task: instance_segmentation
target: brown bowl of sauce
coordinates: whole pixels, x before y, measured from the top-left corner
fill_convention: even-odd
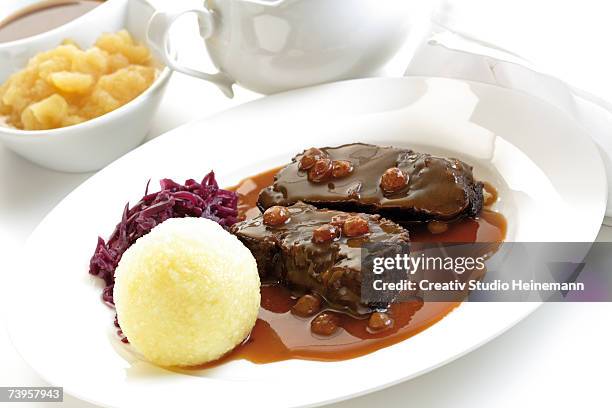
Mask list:
[[[104,0],[45,0],[32,3],[12,12],[0,21],[0,43],[10,42],[38,35],[59,27],[89,12],[104,3]]]
[[[150,15],[155,11],[145,0],[4,0],[0,10],[0,62],[0,84],[11,74],[22,69],[33,55],[55,48],[65,40],[70,39],[84,46],[92,45],[100,34],[106,32],[116,32],[126,27],[127,14],[132,13],[131,9],[145,10],[151,9]],[[138,38],[145,39],[146,21],[139,33],[132,33]]]

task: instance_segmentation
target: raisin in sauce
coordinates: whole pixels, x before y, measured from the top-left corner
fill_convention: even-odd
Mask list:
[[[393,328],[372,334],[367,325],[368,319],[360,319],[331,310],[326,311],[339,317],[340,327],[332,336],[319,336],[311,332],[310,323],[314,317],[302,318],[291,313],[291,309],[297,301],[296,297],[286,288],[277,283],[263,283],[261,290],[261,306],[258,319],[248,339],[221,359],[197,368],[209,368],[230,360],[243,359],[259,364],[291,359],[303,359],[323,361],[336,361],[349,359],[364,355],[402,341],[430,327],[451,312],[461,302],[437,302],[425,303],[418,301],[398,303],[391,306],[390,313],[394,318]],[[506,232],[506,220],[501,214],[485,209],[479,217],[464,219],[448,224],[447,230],[437,234],[432,234],[424,223],[409,228],[412,242],[503,242]],[[239,212],[242,218],[252,218],[261,214],[256,205],[259,193],[262,189],[271,185],[279,168],[275,168],[242,181],[236,186],[228,189],[239,193]],[[494,191],[488,184],[488,191]]]

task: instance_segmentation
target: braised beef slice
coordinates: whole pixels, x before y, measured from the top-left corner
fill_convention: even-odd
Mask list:
[[[278,226],[268,226],[264,224],[262,216],[234,224],[231,230],[249,249],[255,257],[262,281],[278,281],[294,289],[308,291],[321,295],[333,306],[359,315],[368,313],[381,305],[367,305],[361,303],[361,284],[362,280],[361,257],[361,247],[366,243],[385,243],[384,247],[393,254],[398,251],[397,246],[409,244],[409,233],[400,226],[377,215],[353,214],[331,210],[320,210],[313,206],[300,202],[288,207],[291,217],[285,224]],[[335,220],[349,215],[357,215],[368,221],[369,233],[356,237],[348,237],[341,233],[335,240],[324,243],[314,243],[312,239],[314,230]]]
[[[273,205],[287,206],[301,201],[323,208],[379,214],[400,223],[407,222],[436,220],[449,221],[468,216],[475,216],[481,211],[483,203],[483,184],[474,180],[471,166],[457,159],[436,157],[428,154],[397,148],[357,143],[334,147],[320,148],[328,161],[349,161],[352,165],[352,171],[344,177],[335,178],[330,173],[320,181],[309,181],[308,170],[299,165],[306,151],[294,157],[292,163],[283,168],[276,176],[274,185],[261,191],[258,204],[263,211]],[[399,168],[407,177],[406,187],[390,192],[381,188],[381,176],[390,168]]]

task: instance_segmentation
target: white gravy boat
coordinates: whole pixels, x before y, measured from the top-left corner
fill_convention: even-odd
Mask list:
[[[232,85],[236,83],[257,92],[267,94],[327,82],[371,75],[394,55],[403,43],[410,27],[410,15],[416,0],[205,0],[202,8],[172,12],[157,12],[150,20],[148,30],[149,45],[171,69],[212,82],[228,96],[233,96]],[[189,12],[198,16],[201,37],[205,40],[209,56],[220,72],[207,73],[183,65],[173,57],[169,29],[178,18]]]

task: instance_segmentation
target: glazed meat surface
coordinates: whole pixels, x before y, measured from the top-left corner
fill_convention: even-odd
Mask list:
[[[235,224],[230,230],[250,249],[256,260],[262,281],[279,281],[293,289],[313,292],[320,295],[336,308],[346,310],[355,314],[365,314],[371,312],[374,306],[361,303],[362,270],[361,265],[361,248],[366,243],[384,243],[384,251],[395,254],[404,249],[409,242],[408,232],[400,226],[377,215],[359,214],[330,210],[320,210],[313,206],[299,202],[286,208],[280,207],[286,214],[284,218],[266,218],[266,213],[262,216]],[[271,221],[278,225],[269,225]]]
[[[275,205],[287,206],[302,201],[318,207],[377,214],[390,218],[399,223],[432,220],[450,221],[466,216],[475,216],[481,211],[483,203],[483,184],[474,180],[471,166],[457,159],[438,157],[405,149],[357,143],[340,146],[306,150],[293,158],[292,163],[280,170],[273,185],[261,192],[258,203],[262,210]]]

